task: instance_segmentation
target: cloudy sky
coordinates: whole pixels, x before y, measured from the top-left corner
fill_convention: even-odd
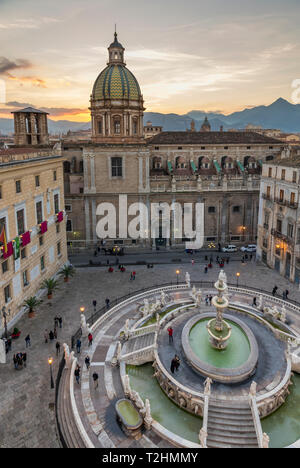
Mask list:
[[[299,28],[300,6],[299,0],[134,0],[0,0],[0,79],[5,81],[6,91],[5,103],[0,103],[0,117],[9,117],[11,110],[29,105],[46,109],[54,120],[63,119],[89,121],[88,107],[91,90],[96,77],[106,65],[108,45],[113,41],[114,25],[117,22],[118,38],[126,49],[125,56],[128,68],[134,73],[140,84],[148,111],[183,114],[191,110],[220,111],[227,114],[247,107],[270,103],[280,97],[291,100],[293,80],[300,78],[300,41]]]

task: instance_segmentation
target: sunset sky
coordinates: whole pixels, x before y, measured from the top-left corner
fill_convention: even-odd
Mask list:
[[[4,103],[0,103],[0,117],[11,117],[10,111],[30,105],[46,109],[54,120],[64,119],[82,121],[89,121],[89,99],[94,81],[107,62],[107,48],[113,40],[114,24],[117,23],[118,38],[125,48],[125,59],[128,67],[137,77],[143,93],[147,111],[183,114],[191,110],[219,111],[226,114],[248,107],[271,103],[279,97],[291,100],[291,81],[300,78],[300,41],[299,28],[300,0],[204,0],[84,0],[0,0],[0,79],[5,81],[7,93]]]

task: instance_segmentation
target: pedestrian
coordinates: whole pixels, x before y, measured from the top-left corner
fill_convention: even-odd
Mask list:
[[[283,300],[284,300],[288,299],[286,297],[286,291],[283,291],[282,296]]]
[[[7,340],[7,352],[11,351],[11,348],[12,342],[10,338],[8,339]]]
[[[59,328],[62,328],[62,317],[60,317],[58,318],[59,324]]]
[[[22,357],[23,359],[22,353],[19,353],[16,355],[18,366],[17,368],[20,369],[18,368],[23,368],[23,361]]]
[[[279,288],[275,285],[272,291],[273,298],[276,294],[278,289]]]
[[[92,346],[93,342],[93,337],[91,333],[90,334],[89,332],[88,337],[89,346]]]
[[[57,339],[57,330],[55,326],[53,333],[54,337],[54,339]]]
[[[48,342],[49,333],[47,329],[46,329],[44,333],[44,334],[45,343],[49,343]]]
[[[209,297],[209,301],[210,307],[212,305],[212,301],[213,297],[211,294]]]
[[[81,340],[79,339],[77,339],[76,346],[77,353],[80,354],[81,346]]]
[[[206,295],[205,302],[208,307],[209,304],[209,299],[208,295]]]
[[[26,367],[27,355],[28,354],[24,353],[22,355],[22,360],[24,367],[25,369]]]
[[[250,261],[252,261],[253,256],[254,255],[250,254]]]
[[[90,357],[88,356],[86,356],[85,361],[86,367],[88,371],[90,367]]]
[[[13,361],[15,369],[17,370],[18,368],[18,360],[15,354],[13,357]]]
[[[208,272],[208,268],[209,267],[205,266],[205,271],[204,269],[206,275]]]
[[[288,299],[289,291],[290,290],[286,290],[285,293],[286,299]]]
[[[98,387],[98,375],[95,371],[92,376],[94,384],[94,389],[96,390]]]
[[[94,311],[96,311],[97,301],[95,300],[93,300],[93,303]]]
[[[227,264],[229,264],[230,258],[228,256],[226,259]]]
[[[175,370],[178,371],[179,369],[180,363],[180,359],[176,354],[175,357]]]
[[[131,279],[135,280],[136,274],[136,273],[134,270],[133,272],[132,275],[133,273],[133,278]]]
[[[166,330],[168,331],[169,339],[169,344],[173,343],[173,329],[174,328],[170,327]]]
[[[76,381],[79,385],[80,379],[80,368],[81,367],[77,366],[74,372],[75,377],[76,379]]]
[[[133,277],[132,271],[130,274],[130,281],[132,281]]]
[[[177,364],[176,359],[177,358],[173,358],[171,362],[171,366],[170,369],[172,373],[173,374],[174,374],[174,370],[175,370]]]
[[[49,335],[50,342],[51,341],[55,340],[54,339],[54,334],[52,330],[50,330]]]
[[[257,307],[257,300],[255,296],[253,299],[252,307],[253,306]]]
[[[58,326],[58,322],[59,324],[58,319],[58,317],[55,317],[54,322],[54,327],[57,328]]]
[[[108,310],[110,306],[110,299],[108,298],[105,299],[106,307]]]
[[[56,345],[56,355],[58,356],[60,353],[60,349],[61,347],[59,342],[57,342]]]
[[[28,334],[25,338],[26,348],[30,347],[31,345],[30,335]]]
[[[192,263],[193,266],[195,264],[195,260],[193,258]]]

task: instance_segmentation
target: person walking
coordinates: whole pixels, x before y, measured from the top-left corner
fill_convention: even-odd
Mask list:
[[[54,328],[57,328],[58,326],[58,322],[59,324],[58,319],[58,317],[56,316],[54,320]]]
[[[89,346],[92,346],[93,342],[93,337],[91,333],[89,333],[88,338]]]
[[[52,330],[50,330],[49,335],[50,342],[51,341],[55,340],[54,339],[54,334]]]
[[[253,299],[252,307],[253,306],[257,307],[257,300],[255,296]]]
[[[286,299],[288,299],[289,291],[290,290],[286,290],[285,293]]]
[[[13,361],[15,369],[17,370],[18,368],[18,360],[15,354],[13,357]]]
[[[98,375],[95,371],[92,376],[94,384],[94,389],[96,390],[98,387]]]
[[[94,313],[95,312],[96,312],[97,301],[95,300],[93,300]]]
[[[61,347],[59,342],[56,342],[56,355],[58,356],[60,353],[60,349]]]
[[[209,273],[208,272],[208,268],[206,265],[204,270],[205,274]]]
[[[22,354],[22,359],[24,367],[25,368],[26,368],[27,354],[25,353]]]
[[[169,344],[173,343],[173,329],[174,328],[170,327],[166,330],[168,331],[169,339]]]
[[[105,299],[106,307],[108,310],[110,306],[110,299],[108,298]]]
[[[77,384],[81,383],[80,382],[80,368],[81,367],[77,366],[74,372],[74,373],[76,380]]]
[[[31,345],[30,335],[28,334],[25,338],[26,348],[30,347]]]
[[[76,346],[77,353],[80,354],[81,348],[81,340],[79,339],[77,339]]]
[[[212,303],[213,296],[211,295],[210,294],[208,300],[209,298],[209,304],[211,307]]]
[[[181,361],[180,360],[179,356],[175,355],[175,370],[178,371],[180,366]]]
[[[133,278],[131,279],[135,280],[136,274],[136,273],[134,270],[132,274],[133,276]]]
[[[176,359],[176,357],[174,357],[171,362],[171,366],[170,369],[172,373],[173,374],[174,374],[174,370],[175,370],[177,364]]]
[[[54,339],[57,339],[57,330],[55,326],[53,333],[54,337]]]
[[[47,329],[46,329],[44,333],[44,336],[45,344],[48,343],[49,333]]]
[[[86,367],[88,371],[90,367],[90,357],[88,356],[86,356],[85,361]]]
[[[59,327],[61,330],[62,326],[62,320],[63,322],[62,317],[59,317],[58,319],[59,323]]]
[[[278,287],[275,285],[272,291],[273,298],[274,296],[275,298],[276,292],[277,294]]]

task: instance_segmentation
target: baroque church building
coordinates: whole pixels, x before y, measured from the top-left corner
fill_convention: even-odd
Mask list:
[[[137,80],[125,64],[124,49],[115,33],[114,42],[108,47],[108,64],[95,80],[90,99],[90,106],[92,126],[91,140],[80,141],[62,140],[62,154],[66,160],[64,164],[65,201],[68,217],[67,226],[69,246],[81,248],[98,244],[96,229],[99,218],[96,213],[99,203],[109,202],[115,205],[117,214],[119,210],[119,195],[127,195],[128,206],[136,202],[142,202],[150,208],[151,203],[180,203],[178,204],[204,202],[204,227],[205,245],[212,243],[255,243],[257,238],[260,181],[263,162],[274,159],[283,149],[283,142],[252,132],[212,131],[207,117],[198,133],[193,124],[187,132],[160,132],[151,138],[144,136],[143,114],[145,110],[143,96]],[[167,239],[162,235],[164,219],[161,217],[158,238],[151,239],[150,230],[146,239],[131,239],[124,234],[106,243],[128,246],[134,244],[155,248],[159,244],[167,247],[182,247],[187,238],[175,239],[175,228],[171,225],[171,238]]]

